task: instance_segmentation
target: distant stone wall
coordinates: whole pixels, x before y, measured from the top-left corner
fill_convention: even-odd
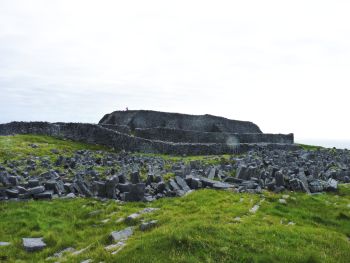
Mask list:
[[[100,126],[116,131],[127,134],[131,134],[131,130],[128,126],[124,125],[120,125],[106,124],[100,124]]]
[[[257,147],[262,148],[274,149],[295,150],[299,148],[297,145],[289,144],[251,144],[247,143],[235,144],[211,143],[175,143],[152,140],[131,136],[93,124],[73,123],[59,123],[37,122],[13,122],[5,124],[0,124],[0,135],[29,134],[47,135],[61,138],[65,138],[77,141],[106,146],[114,149],[118,151],[122,150],[134,152],[155,153],[179,155],[210,155],[219,154],[242,153]]]
[[[153,140],[157,140],[173,142],[192,143],[230,143],[228,144],[237,143],[275,143],[294,144],[294,138],[293,134],[273,134],[251,133],[240,133],[242,134],[234,133],[208,132],[203,132],[183,130],[162,128],[151,128],[147,129],[135,129],[134,134],[135,136],[147,139]]]
[[[173,129],[198,131],[205,132],[220,132],[243,133],[262,133],[258,126],[251,122],[245,121],[231,120],[226,118],[210,115],[193,115],[174,113],[140,110],[130,111],[116,111],[106,115],[100,120],[99,124],[124,125],[130,127],[132,131],[137,128],[150,128],[157,127]]]

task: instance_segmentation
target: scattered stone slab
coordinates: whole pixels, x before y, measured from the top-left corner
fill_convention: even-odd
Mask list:
[[[128,227],[123,230],[119,231],[113,231],[110,235],[111,239],[115,242],[128,239],[133,233],[133,229],[132,227]]]
[[[284,199],[282,198],[277,201],[281,204],[287,204],[287,201]]]
[[[43,238],[23,238],[23,245],[26,251],[31,252],[37,251],[41,250],[46,247],[46,245],[43,240]]]
[[[90,245],[80,250],[76,251],[75,251],[71,254],[76,256],[77,255],[79,255],[83,253],[88,250],[91,246],[91,243]]]
[[[140,230],[142,231],[146,231],[156,226],[158,222],[158,220],[154,220],[147,222],[143,222],[140,226]]]
[[[114,244],[109,245],[105,247],[105,250],[109,251],[113,251],[122,247],[125,246],[125,242],[121,241],[118,242]]]
[[[0,241],[0,247],[8,246],[12,243],[8,242],[4,242]]]
[[[258,204],[254,205],[249,211],[251,213],[256,213],[260,207]]]
[[[67,247],[69,248],[66,248],[60,251],[55,253],[51,256],[47,258],[46,259],[46,260],[50,260],[56,258],[62,258],[65,252],[66,253],[72,253],[76,250],[72,247]]]
[[[76,195],[74,193],[70,193],[65,196],[62,198],[71,199],[76,198]]]
[[[116,220],[116,223],[119,223],[125,221],[125,218],[120,218]]]
[[[134,213],[128,216],[125,220],[126,223],[130,223],[138,219],[141,215],[153,212],[159,210],[159,208],[144,208],[144,209],[136,213]]]

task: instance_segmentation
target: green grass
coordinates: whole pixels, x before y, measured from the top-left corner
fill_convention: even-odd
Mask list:
[[[91,258],[95,262],[245,262],[349,262],[350,254],[350,185],[342,185],[339,192],[315,195],[287,192],[287,204],[281,204],[278,200],[284,195],[265,192],[261,195],[254,195],[204,189],[180,198],[163,198],[150,204],[138,202],[134,203],[120,203],[113,200],[103,202],[93,199],[80,198],[72,200],[57,199],[50,201],[0,202],[0,241],[12,242],[9,247],[0,247],[0,262],[56,262],[46,258],[67,247],[73,247],[78,250],[89,247],[86,251],[79,255],[66,254],[61,262],[78,262]],[[24,158],[30,156],[48,156],[55,159],[55,154],[51,153],[51,149],[57,149],[68,155],[79,149],[108,150],[102,147],[89,145],[42,136],[23,135],[19,136],[0,137],[0,161]],[[141,220],[132,223],[136,227],[134,235],[127,241],[127,246],[116,255],[112,255],[103,248],[110,243],[108,236],[112,231],[124,229],[128,225],[119,219],[149,206],[162,208],[156,212],[144,215],[142,219],[148,220],[155,219],[159,220],[158,227],[143,233],[137,229]],[[48,246],[43,251],[30,253],[23,250],[21,237],[43,237]],[[172,157],[153,155],[168,158],[169,162],[188,162],[194,160],[217,163],[223,161],[222,156],[198,157]],[[260,203],[260,209],[254,214],[249,211],[256,203]],[[31,143],[38,144],[38,148],[30,148]],[[230,156],[224,156],[224,161],[230,161]]]
[[[5,262],[44,262],[45,258],[67,247],[81,249],[91,245],[87,251],[78,256],[66,255],[65,262],[77,262],[89,258],[97,262],[270,262],[348,262],[350,255],[350,185],[344,185],[338,194],[307,195],[299,193],[290,193],[286,204],[281,204],[277,201],[282,195],[265,192],[261,195],[239,194],[225,191],[205,190],[196,191],[182,198],[163,198],[151,204],[133,203],[120,204],[114,201],[103,202],[91,199],[87,199],[17,202],[0,202],[0,240],[13,243],[10,247],[0,248],[0,258]],[[147,232],[142,232],[137,229],[123,250],[116,255],[112,255],[103,248],[109,244],[108,236],[111,231],[124,229],[127,225],[123,222],[116,223],[119,219],[148,206],[157,207],[161,210],[142,216],[147,220],[156,219],[160,221],[157,227]],[[49,246],[41,252],[28,253],[24,251],[21,244],[21,237],[42,237]],[[261,208],[254,214],[249,212],[249,209],[261,201]],[[105,219],[111,219],[106,223],[101,222]],[[139,226],[139,220],[132,225]],[[94,211],[100,211],[95,214],[89,214]],[[296,225],[287,225],[292,221]],[[234,220],[240,216],[241,221]]]
[[[307,150],[313,151],[318,150],[324,148],[320,146],[309,145],[303,144],[296,144],[299,145],[302,149]]]
[[[51,152],[52,149],[56,149],[60,152],[66,155],[72,155],[75,151],[84,149],[93,150],[103,150],[107,151],[110,150],[105,147],[70,141],[52,137],[47,136],[29,135],[17,135],[13,136],[0,136],[0,161],[2,162],[6,160],[15,160],[23,158],[27,158],[31,156],[46,156],[53,159],[58,157],[57,155]],[[32,148],[29,144],[36,144],[39,148]]]
[[[208,165],[230,164],[231,164],[235,163],[233,162],[235,161],[231,160],[232,155],[227,154],[219,155],[210,155],[202,156],[204,155],[194,156],[176,156],[161,154],[150,154],[138,153],[134,155],[150,157],[156,157],[164,159],[166,161],[171,162],[169,163],[181,162],[185,164],[189,164],[193,161],[197,161],[203,164]]]

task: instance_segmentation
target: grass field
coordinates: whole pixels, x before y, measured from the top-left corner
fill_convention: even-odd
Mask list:
[[[94,262],[315,262],[349,262],[350,256],[350,185],[341,185],[338,193],[311,195],[289,192],[278,194],[264,192],[260,195],[255,195],[205,189],[193,192],[181,198],[164,198],[151,203],[122,203],[112,200],[105,202],[93,199],[80,198],[67,200],[57,199],[50,201],[0,202],[0,241],[11,242],[10,246],[0,247],[0,262],[55,262],[59,259],[46,259],[55,253],[72,246],[75,250],[87,249],[79,254],[67,253],[58,261],[65,262],[80,262],[89,258]],[[50,149],[57,148],[68,153],[82,148],[101,149],[97,146],[91,146],[39,136],[14,136],[9,142],[7,137],[0,137],[0,162],[7,159],[20,158],[30,155],[51,155]],[[130,225],[135,227],[134,233],[128,240],[125,247],[114,256],[104,247],[110,244],[109,235],[112,231],[123,229]],[[158,219],[158,226],[144,233],[139,230],[140,219],[128,225],[121,219],[146,207],[156,207],[161,209],[140,218],[148,220]],[[44,237],[47,247],[39,252],[26,252],[22,246],[22,237]],[[36,150],[27,146],[32,143],[41,144]],[[254,213],[251,209],[258,204],[260,208]],[[284,205],[279,199],[287,200]],[[210,157],[218,160],[222,157]],[[185,157],[191,160],[196,157]]]

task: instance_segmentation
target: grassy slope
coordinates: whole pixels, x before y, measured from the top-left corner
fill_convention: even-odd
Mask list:
[[[47,136],[27,135],[18,135],[14,136],[0,136],[0,161],[18,159],[22,158],[26,158],[30,156],[46,156],[52,158],[57,158],[57,156],[51,152],[51,149],[56,149],[63,153],[68,155],[73,153],[78,150],[86,149],[93,150],[107,150],[107,148],[101,146],[95,145],[91,145],[72,141],[68,140],[59,139]],[[35,144],[39,146],[38,148],[34,148],[30,147],[30,144]]]
[[[338,194],[307,195],[299,193],[288,193],[287,204],[281,204],[277,201],[282,195],[265,192],[261,195],[238,194],[224,191],[206,190],[197,191],[181,198],[165,198],[151,204],[139,203],[120,204],[112,200],[105,202],[89,199],[17,202],[0,202],[0,241],[9,241],[13,244],[9,247],[0,247],[0,262],[54,262],[55,260],[45,261],[45,258],[60,250],[70,246],[81,249],[91,245],[87,251],[78,256],[66,255],[65,262],[77,262],[90,258],[97,262],[101,261],[108,262],[348,262],[350,255],[350,185],[344,185]],[[127,242],[127,246],[115,256],[104,250],[104,246],[109,245],[108,236],[111,231],[122,229],[126,227],[125,223],[116,221],[147,206],[160,207],[159,211],[144,216],[145,219],[159,219],[159,226],[147,232],[137,231]],[[13,158],[13,149],[30,155],[33,150],[21,151],[21,147],[26,148],[29,143],[36,143],[42,139],[42,143],[50,142],[44,154],[51,154],[49,148],[66,148],[71,150],[87,146],[45,137],[31,136],[25,137],[12,137],[13,142],[4,143],[4,138],[0,136],[0,159]],[[21,246],[21,237],[42,237],[49,246],[41,252],[26,253]],[[253,214],[248,210],[264,199],[258,212]],[[96,214],[88,214],[93,211],[101,211]],[[236,221],[234,217],[240,217],[242,221]],[[102,223],[106,219],[111,219],[106,223]],[[296,225],[287,225],[291,221]],[[43,144],[40,151],[45,148]],[[19,143],[24,138],[25,142]]]

